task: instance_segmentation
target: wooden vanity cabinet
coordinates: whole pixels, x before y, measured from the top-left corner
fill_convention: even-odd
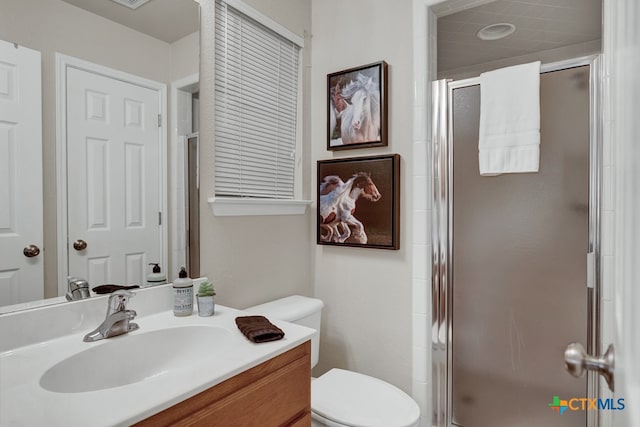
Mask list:
[[[310,398],[311,364],[310,359],[310,340],[253,368],[246,371],[140,422],[135,426],[178,426],[271,427],[285,426],[306,427],[311,425]]]

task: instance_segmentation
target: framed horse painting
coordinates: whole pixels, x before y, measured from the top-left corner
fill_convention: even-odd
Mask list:
[[[318,209],[317,244],[387,249],[399,249],[400,187],[400,156],[397,154],[387,155],[326,160],[318,161],[317,168],[317,203]]]
[[[387,70],[388,66],[385,61],[375,63],[330,74],[327,77],[327,150],[338,150],[371,147],[387,146]]]

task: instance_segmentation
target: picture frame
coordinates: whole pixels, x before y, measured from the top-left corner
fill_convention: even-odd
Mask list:
[[[386,146],[388,145],[388,114],[387,110],[388,88],[388,64],[384,61],[378,62],[333,73],[327,75],[327,150],[339,150]]]
[[[317,161],[317,204],[318,208],[317,229],[317,244],[397,250],[400,246],[399,240],[400,222],[400,154],[383,155],[325,160]]]

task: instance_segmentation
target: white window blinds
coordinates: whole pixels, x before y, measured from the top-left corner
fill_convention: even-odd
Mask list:
[[[215,115],[215,196],[226,196],[289,199],[294,197],[296,125],[298,100],[299,46],[286,38],[221,1],[216,1],[215,86],[216,104]]]

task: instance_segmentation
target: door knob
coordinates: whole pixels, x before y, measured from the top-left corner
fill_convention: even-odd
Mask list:
[[[24,256],[30,258],[38,256],[40,254],[40,250],[39,247],[33,244],[30,244],[23,249],[23,252]]]
[[[614,391],[614,378],[615,356],[613,345],[609,345],[606,352],[600,358],[588,355],[581,344],[577,343],[570,343],[567,347],[564,354],[565,365],[569,373],[575,377],[580,377],[584,374],[585,370],[591,370],[596,372],[604,377],[611,391]]]
[[[76,240],[73,244],[74,249],[78,251],[81,251],[87,248],[87,242],[83,240]]]

